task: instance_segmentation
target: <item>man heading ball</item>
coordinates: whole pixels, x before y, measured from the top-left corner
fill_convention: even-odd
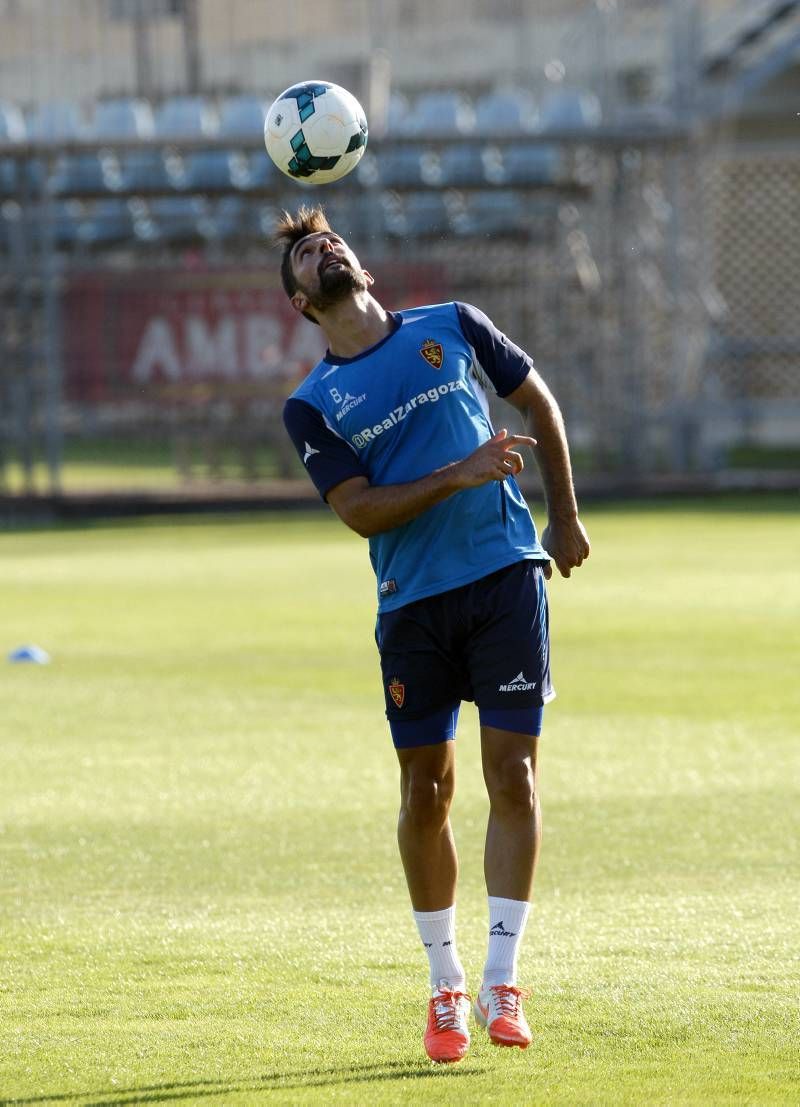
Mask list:
[[[377,580],[377,629],[387,717],[400,765],[401,789],[398,841],[416,923],[429,959],[431,993],[424,1042],[429,1057],[436,1062],[458,1062],[469,1048],[469,998],[455,937],[457,856],[448,816],[454,789],[456,722],[462,700],[475,700],[479,713],[483,770],[490,803],[484,862],[489,905],[488,952],[473,1013],[495,1044],[525,1048],[532,1041],[517,983],[517,954],[526,923],[542,830],[535,769],[544,706],[554,695],[550,677],[546,580],[552,576],[551,559],[565,578],[589,556],[589,541],[578,516],[567,443],[559,407],[527,356],[474,307],[454,302],[388,313],[371,294],[373,279],[319,208],[301,208],[295,217],[285,212],[277,230],[283,285],[295,310],[320,326],[328,342],[328,352],[284,405],[285,425],[318,491],[345,524],[367,539]],[[540,540],[515,478],[523,467],[522,448],[533,448],[542,475],[549,520]],[[492,428],[486,394],[489,387],[523,414],[534,437]]]

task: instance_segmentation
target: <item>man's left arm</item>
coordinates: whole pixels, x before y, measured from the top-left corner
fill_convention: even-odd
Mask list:
[[[578,516],[578,508],[573,483],[569,450],[562,415],[556,400],[536,370],[531,368],[522,383],[504,399],[520,411],[530,434],[538,440],[534,452],[542,478],[548,515],[548,523],[542,535],[542,544],[554,561],[562,576],[569,577],[572,569],[580,566],[590,553],[590,546],[587,534]]]
[[[534,368],[528,355],[497,328],[485,314],[473,305],[457,302],[455,307],[462,332],[474,351],[476,361],[491,382],[498,396],[509,402],[521,412],[527,424],[527,432],[539,442],[534,451],[543,481],[549,521],[542,535],[542,543],[563,576],[569,577],[572,568],[579,567],[590,552],[588,537],[579,519],[573,484],[569,450],[562,416],[556,400]],[[548,565],[546,572],[548,579],[553,573]]]

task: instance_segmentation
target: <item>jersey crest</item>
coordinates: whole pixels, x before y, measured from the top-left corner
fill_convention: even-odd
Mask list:
[[[437,370],[441,369],[443,362],[443,348],[441,344],[430,338],[425,340],[419,351],[423,357],[433,368]]]
[[[405,696],[405,688],[403,682],[402,684],[396,676],[391,679],[388,689],[392,699],[398,708],[402,708]]]

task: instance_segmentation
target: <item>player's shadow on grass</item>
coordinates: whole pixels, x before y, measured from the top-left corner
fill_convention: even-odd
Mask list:
[[[25,1105],[50,1102],[79,1103],[84,1107],[109,1107],[116,1105],[164,1102],[245,1092],[295,1089],[376,1082],[399,1079],[415,1079],[445,1074],[449,1077],[473,1075],[482,1069],[468,1063],[466,1067],[439,1066],[423,1061],[414,1063],[394,1061],[341,1068],[323,1068],[277,1073],[268,1073],[239,1081],[205,1081],[183,1082],[90,1092],[57,1094],[0,1100],[0,1107],[21,1107]]]

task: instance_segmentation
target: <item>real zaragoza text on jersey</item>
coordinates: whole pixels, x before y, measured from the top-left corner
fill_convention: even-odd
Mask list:
[[[321,496],[346,479],[364,475],[373,486],[412,482],[448,464],[463,459],[493,435],[484,385],[490,383],[501,398],[513,392],[525,379],[533,363],[476,308],[457,302],[409,309],[391,315],[392,331],[382,340],[353,359],[327,354],[285,403],[284,424]],[[377,577],[379,608],[383,612],[465,584],[523,559],[547,560],[523,497],[513,477],[457,492],[409,522],[369,539],[370,557]]]

